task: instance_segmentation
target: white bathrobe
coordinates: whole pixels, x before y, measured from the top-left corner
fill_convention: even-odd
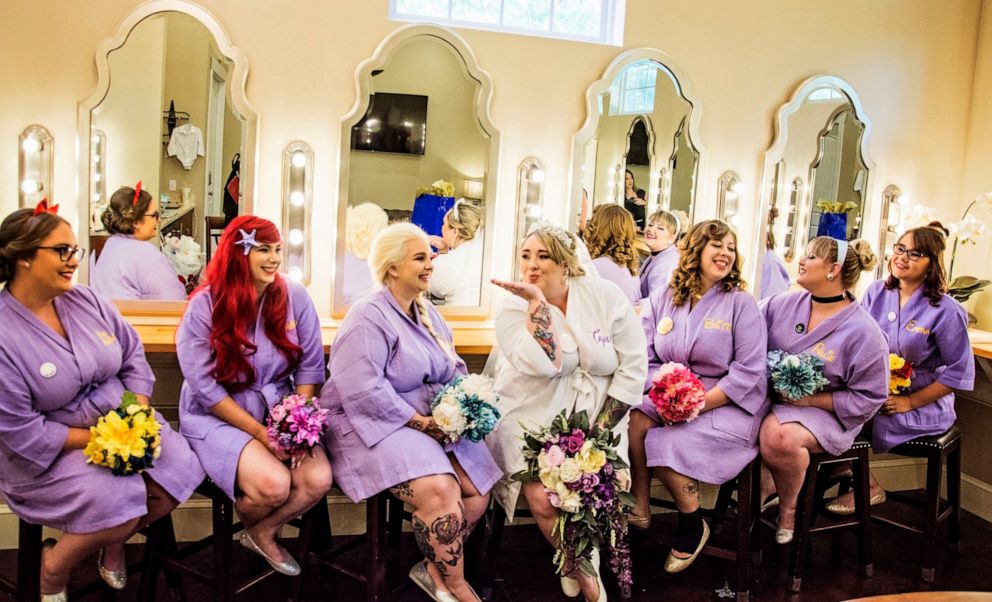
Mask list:
[[[444,298],[444,306],[472,306],[480,304],[480,297],[484,240],[483,231],[479,230],[473,238],[444,254],[440,254],[433,259],[433,273],[430,280],[429,291],[433,296]]]
[[[551,305],[552,319],[558,334],[562,364],[560,369],[556,368],[527,328],[529,317],[526,301],[514,296],[504,302],[495,320],[495,329],[499,355],[495,365],[495,389],[500,396],[499,408],[503,416],[495,431],[486,438],[486,442],[505,476],[493,489],[494,496],[512,520],[522,484],[509,481],[509,476],[525,467],[522,449],[523,429],[548,425],[554,417],[564,410],[575,412],[585,410],[593,421],[603,409],[607,395],[632,406],[640,405],[647,372],[646,340],[638,319],[629,301],[614,283],[595,277],[572,278],[569,288],[566,314]],[[627,459],[627,418],[615,428],[623,437],[618,452]]]

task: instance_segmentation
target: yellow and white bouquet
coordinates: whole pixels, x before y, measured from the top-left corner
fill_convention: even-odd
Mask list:
[[[160,425],[156,419],[152,408],[141,404],[132,392],[124,392],[120,406],[99,419],[96,425],[90,428],[91,437],[83,452],[89,463],[110,468],[115,476],[125,476],[141,472],[153,466],[153,461],[158,458],[161,452]]]

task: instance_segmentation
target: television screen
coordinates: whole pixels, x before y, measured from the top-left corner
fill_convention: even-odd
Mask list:
[[[369,109],[363,119],[352,128],[351,146],[353,150],[414,154],[424,155],[426,143],[427,96],[387,93],[380,92],[370,95]]]

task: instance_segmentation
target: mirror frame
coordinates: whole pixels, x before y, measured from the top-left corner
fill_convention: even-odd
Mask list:
[[[346,219],[350,182],[351,129],[365,115],[373,88],[372,71],[384,67],[392,56],[405,45],[420,38],[434,38],[447,45],[459,55],[466,75],[478,83],[474,101],[476,115],[480,127],[491,139],[485,175],[484,194],[486,205],[482,274],[483,284],[480,289],[480,303],[474,306],[437,306],[441,315],[449,319],[481,321],[489,319],[491,298],[489,288],[485,283],[492,272],[493,260],[497,182],[499,176],[500,132],[493,124],[491,106],[494,89],[491,76],[481,66],[474,52],[465,40],[452,30],[432,24],[409,24],[394,30],[381,41],[371,56],[360,63],[354,71],[355,99],[350,111],[341,118],[338,173],[338,198],[333,223],[328,225],[332,234],[332,247],[334,251],[331,263],[331,316],[335,319],[343,319],[347,308],[343,300],[343,281],[337,277],[345,251],[345,238],[339,231]]]
[[[566,217],[564,222],[567,228],[574,231],[577,227],[580,198],[582,186],[581,179],[584,146],[594,137],[599,125],[599,97],[611,87],[616,78],[628,65],[645,60],[653,61],[660,69],[666,70],[674,82],[676,90],[690,106],[687,123],[689,140],[699,155],[696,174],[705,173],[707,150],[701,139],[700,126],[702,106],[687,76],[671,56],[657,49],[644,47],[625,51],[612,60],[599,79],[590,84],[585,94],[586,115],[582,125],[571,137],[571,150],[568,201],[565,205]],[[706,185],[702,178],[697,177],[695,182],[691,220],[698,211],[700,200],[706,198]],[[663,168],[667,168],[667,163],[663,166],[659,165],[657,170],[660,174]],[[662,203],[662,194],[658,195],[659,208]],[[657,133],[651,132],[648,136],[655,137]]]
[[[257,162],[258,115],[246,96],[246,85],[249,67],[247,57],[240,49],[232,44],[229,36],[217,18],[203,7],[185,0],[153,0],[137,7],[123,19],[112,36],[103,39],[96,48],[95,55],[97,82],[91,95],[78,103],[77,114],[78,132],[77,197],[80,240],[89,240],[89,200],[91,112],[105,99],[109,91],[111,75],[109,64],[110,53],[122,47],[135,27],[144,20],[163,12],[178,12],[196,19],[209,31],[222,54],[232,61],[233,65],[230,82],[231,99],[235,109],[245,120],[242,144],[241,174],[243,213],[251,213],[257,186],[255,166]],[[124,316],[158,316],[181,317],[187,301],[114,301]],[[80,280],[88,280],[88,260],[80,264]]]
[[[883,235],[880,223],[880,209],[872,201],[871,187],[876,166],[869,153],[868,146],[872,130],[872,123],[865,113],[862,101],[851,84],[839,77],[828,75],[817,75],[808,78],[799,84],[788,101],[777,110],[773,124],[775,133],[771,146],[765,151],[759,189],[761,193],[757,213],[762,218],[750,251],[751,256],[755,258],[747,272],[747,280],[753,284],[753,294],[760,299],[760,277],[763,266],[764,246],[768,226],[767,217],[774,189],[768,184],[775,173],[776,166],[784,157],[789,135],[789,118],[799,110],[811,92],[817,89],[829,86],[835,88],[846,96],[855,116],[865,127],[859,147],[862,159],[868,171],[865,182],[864,203],[862,210],[861,237],[873,244],[874,249],[878,250]],[[806,199],[811,192],[808,174],[806,183],[798,201],[796,225],[793,235],[793,246],[798,247],[796,236],[802,231],[798,228],[803,224],[808,224],[810,209]],[[816,156],[809,163],[810,174],[819,157],[819,148]],[[784,194],[782,183],[776,181],[775,186]],[[868,232],[875,233],[869,237]]]

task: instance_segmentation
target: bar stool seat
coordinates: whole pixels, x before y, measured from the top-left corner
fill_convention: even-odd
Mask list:
[[[923,526],[912,525],[882,516],[873,516],[876,521],[918,534],[923,538],[923,560],[920,577],[924,582],[933,583],[935,575],[937,529],[946,521],[948,525],[948,543],[952,551],[957,551],[960,539],[961,471],[961,443],[962,431],[955,425],[948,430],[938,435],[920,437],[896,446],[888,453],[917,458],[927,458],[926,498],[922,501],[897,492],[887,492],[887,500],[905,503],[923,509]],[[941,510],[941,474],[945,460],[947,465],[947,498],[945,507]]]

